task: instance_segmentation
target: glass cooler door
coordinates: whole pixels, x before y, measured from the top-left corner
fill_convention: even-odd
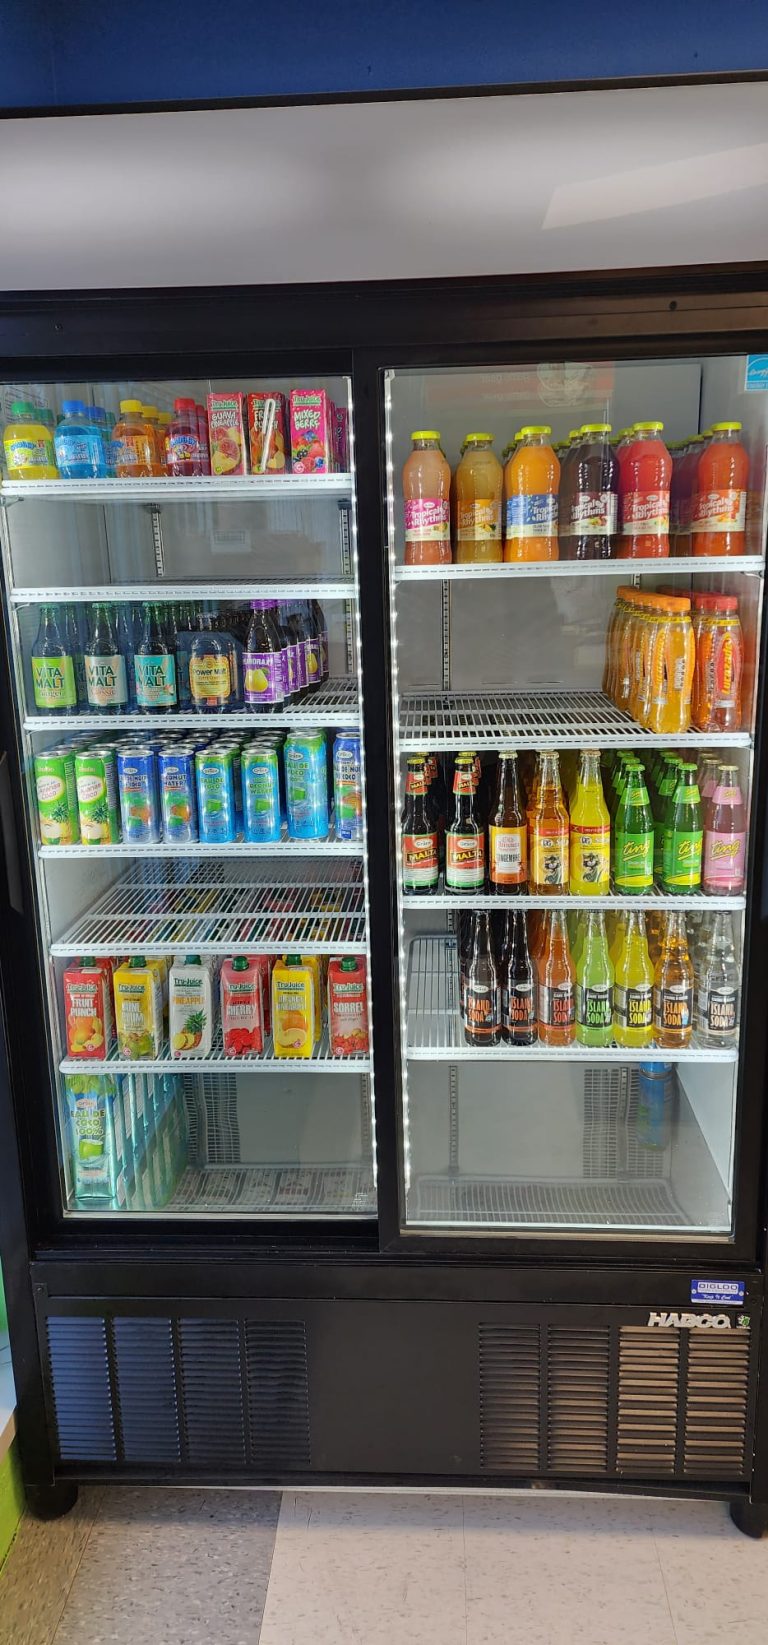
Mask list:
[[[384,372],[395,775],[398,835],[399,988],[402,1032],[401,1225],[410,1231],[716,1241],[724,1253],[738,1226],[737,1190],[745,1066],[744,958],[757,682],[764,570],[766,417],[764,397],[745,393],[745,358],[730,357],[395,369]]]
[[[324,379],[10,384],[3,391],[6,466],[0,490],[6,608],[24,772],[63,1210],[68,1217],[363,1219],[376,1217],[364,770],[354,455],[350,381],[341,375]]]

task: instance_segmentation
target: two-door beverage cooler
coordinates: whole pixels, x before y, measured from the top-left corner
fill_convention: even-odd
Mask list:
[[[24,1473],[38,1511],[60,1511],[85,1479],[533,1486],[722,1495],[746,1529],[760,1530],[768,1501],[768,1441],[758,1399],[765,1251],[764,595],[768,433],[765,273],[727,267],[709,272],[217,291],[7,301],[1,323],[4,466],[0,488],[4,621],[2,977],[9,1070],[4,1093],[2,1162]]]

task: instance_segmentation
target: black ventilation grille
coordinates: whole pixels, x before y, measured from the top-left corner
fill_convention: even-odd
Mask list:
[[[306,1336],[303,1323],[247,1321],[245,1329],[246,1359],[251,1460],[261,1470],[282,1467],[306,1470],[310,1465],[309,1412]]]
[[[246,1439],[244,1415],[239,1321],[209,1318],[205,1319],[180,1319],[178,1327],[183,1406],[187,1457],[191,1463],[200,1466],[226,1465],[244,1468],[246,1463]]]
[[[47,1341],[59,1456],[63,1461],[114,1462],[117,1456],[110,1384],[106,1321],[99,1317],[49,1316],[47,1320]]]
[[[171,1320],[161,1318],[117,1317],[113,1322],[116,1380],[123,1454],[126,1461],[150,1464],[154,1461],[179,1462],[181,1453]]]
[[[748,1329],[682,1329],[613,1324],[587,1327],[543,1322],[538,1326],[479,1326],[480,1429],[482,1470],[520,1476],[729,1479],[737,1482],[748,1476],[747,1440],[750,1403],[750,1334]]]

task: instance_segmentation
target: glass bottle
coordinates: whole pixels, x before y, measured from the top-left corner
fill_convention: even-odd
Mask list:
[[[740,971],[736,955],[732,917],[727,911],[714,915],[710,936],[697,977],[696,1010],[696,1026],[699,1037],[705,1045],[715,1048],[734,1044],[738,1036],[740,993]]]
[[[703,836],[702,809],[696,777],[696,765],[692,762],[679,762],[677,783],[669,807],[669,822],[665,837],[662,880],[664,891],[673,895],[699,889],[701,882]]]
[[[644,918],[640,910],[632,909],[627,912],[627,921],[615,964],[613,1023],[613,1038],[617,1045],[629,1048],[641,1048],[651,1044],[653,1037],[653,995],[654,969],[649,952]]]
[[[44,714],[71,714],[77,711],[77,692],[75,674],[75,659],[60,620],[60,609],[53,605],[43,605],[41,609],[38,630],[32,649],[31,662],[34,701],[37,709]]]
[[[124,712],[128,702],[127,670],[125,657],[121,651],[114,616],[115,608],[105,603],[95,603],[92,609],[92,619],[84,654],[84,668],[88,708],[107,715]]]
[[[162,605],[158,602],[145,602],[142,607],[142,634],[134,654],[134,666],[137,708],[143,712],[167,713],[174,710],[177,704],[176,664],[174,651],[166,637]]]
[[[539,756],[538,779],[534,801],[529,811],[530,853],[530,889],[534,895],[562,893],[567,888],[569,875],[569,817],[561,784],[558,753],[544,750]]]
[[[670,1049],[684,1049],[691,1041],[693,1018],[694,973],[687,943],[685,917],[684,913],[669,913],[666,918],[661,951],[655,970],[654,985],[654,1041],[660,1047]]]
[[[487,910],[472,914],[472,928],[463,994],[463,1024],[465,1041],[470,1045],[479,1049],[497,1044],[500,1037],[500,994],[498,973],[494,951],[491,927],[491,916]]]
[[[440,433],[434,430],[417,430],[412,434],[413,448],[405,463],[402,476],[404,504],[405,548],[404,564],[422,566],[450,563],[452,558],[450,513],[451,469],[440,447]]]
[[[610,818],[603,794],[599,752],[585,749],[581,754],[576,792],[570,815],[570,890],[572,894],[583,895],[607,894],[610,886]]]
[[[507,933],[502,947],[499,967],[501,990],[501,1028],[503,1040],[512,1045],[527,1046],[536,1042],[537,1034],[534,965],[529,952],[525,913],[520,909],[508,911]]]
[[[478,817],[472,754],[458,754],[455,763],[453,789],[454,804],[452,819],[446,833],[446,859],[445,882],[447,891],[462,894],[482,891],[485,881],[485,833]]]
[[[625,782],[620,792],[615,815],[614,836],[614,887],[622,895],[642,894],[653,889],[654,826],[649,797],[645,781],[643,764],[638,758],[627,761]]]
[[[613,1005],[614,967],[609,954],[603,912],[596,910],[588,912],[584,941],[576,971],[576,1038],[578,1043],[589,1046],[605,1047],[610,1045],[613,1037]]]
[[[497,797],[491,808],[489,819],[489,880],[491,892],[497,894],[525,888],[528,876],[527,855],[527,827],[520,789],[517,766],[517,756],[514,750],[502,749],[499,758]]]
[[[730,895],[742,892],[744,888],[746,867],[746,816],[737,765],[721,764],[718,769],[717,780],[705,819],[703,850],[703,890],[710,895]]]
[[[457,538],[456,562],[502,562],[502,530],[501,526],[503,470],[493,450],[493,436],[488,433],[471,433],[466,436],[466,448],[456,470]]]
[[[569,944],[565,914],[562,909],[555,909],[549,914],[545,940],[537,961],[537,1014],[538,1036],[542,1044],[552,1046],[564,1046],[572,1044],[575,1038],[575,973]]]
[[[439,872],[437,828],[428,806],[425,757],[417,754],[408,757],[405,804],[403,809],[401,842],[403,891],[405,895],[428,895],[437,893]]]
[[[243,658],[244,684],[244,701],[247,708],[271,711],[282,706],[284,701],[283,637],[277,622],[277,601],[259,599],[250,601],[252,615]]]

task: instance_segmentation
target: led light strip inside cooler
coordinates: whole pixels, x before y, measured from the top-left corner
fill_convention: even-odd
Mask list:
[[[281,865],[273,861],[245,865],[228,860],[214,867],[208,862],[154,863],[133,867],[51,946],[52,955],[169,953],[176,951],[218,953],[260,952],[277,953],[288,951],[339,954],[366,953],[366,925],[362,863],[350,860],[312,862],[308,860]]]
[[[500,1044],[479,1049],[467,1044],[459,1014],[457,942],[454,936],[419,936],[410,943],[408,961],[407,1058],[411,1060],[486,1063],[490,1061],[509,1061],[613,1062],[628,1063],[660,1058],[667,1062],[736,1063],[738,1048],[712,1049],[692,1043],[689,1047],[676,1050],[654,1048],[585,1047],[575,1043],[563,1047],[535,1044],[526,1048]]]
[[[690,731],[677,735],[649,733],[599,691],[523,691],[512,694],[491,693],[417,692],[400,695],[400,752],[421,752],[426,749],[498,748],[503,744],[539,748],[627,746],[694,747],[750,747],[752,739],[748,732],[719,733]]]

